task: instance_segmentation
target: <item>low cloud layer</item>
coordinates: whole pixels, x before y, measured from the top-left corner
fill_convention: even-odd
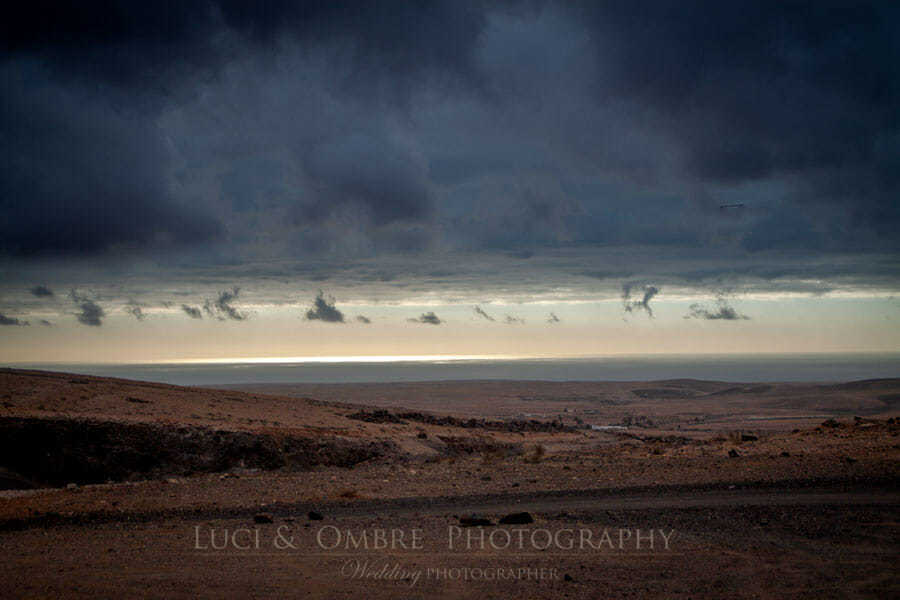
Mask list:
[[[215,318],[220,321],[230,320],[239,321],[245,320],[250,317],[248,314],[239,310],[232,305],[239,297],[240,291],[240,287],[235,287],[230,290],[222,291],[215,300],[206,300],[204,304],[203,309],[208,315]]]
[[[749,320],[749,317],[736,311],[725,299],[721,298],[716,300],[715,306],[709,307],[696,302],[689,307],[689,314],[683,318],[687,319],[722,320],[734,321],[739,320]]]
[[[496,320],[491,316],[479,306],[475,306],[473,309],[474,313],[484,319],[493,322]]]
[[[70,299],[75,304],[79,311],[75,315],[78,322],[87,326],[98,327],[102,326],[103,320],[106,314],[103,308],[98,304],[89,298],[78,294],[74,289],[70,293]]]
[[[31,324],[27,321],[20,320],[17,318],[12,318],[0,313],[0,326],[28,326]]]
[[[443,321],[433,312],[426,312],[416,318],[409,318],[408,321],[414,323],[434,325],[440,325]]]
[[[344,313],[335,307],[335,298],[328,296],[327,298],[321,290],[315,298],[311,308],[307,310],[305,316],[307,320],[316,320],[331,323],[345,323]]]
[[[42,285],[38,285],[30,289],[31,294],[37,297],[53,297],[54,293],[51,289],[47,287]]]
[[[653,318],[653,311],[650,305],[650,301],[661,291],[655,286],[643,286],[643,296],[639,299],[632,299],[632,290],[633,286],[630,284],[624,284],[622,288],[622,294],[623,310],[627,313],[632,313],[641,311],[645,311],[650,318]]]
[[[181,307],[182,311],[188,316],[193,319],[202,319],[202,312],[200,308],[182,304]]]
[[[132,300],[124,307],[125,312],[129,314],[134,317],[138,321],[144,321],[146,315],[143,311],[141,305],[137,303]]]

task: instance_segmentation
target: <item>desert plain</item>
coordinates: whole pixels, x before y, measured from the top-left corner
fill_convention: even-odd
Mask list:
[[[0,546],[3,550],[0,584],[4,597],[605,598],[883,598],[900,596],[900,423],[900,379],[821,383],[752,383],[686,380],[643,382],[456,381],[417,383],[268,385],[195,388],[59,373],[5,369],[0,370]]]

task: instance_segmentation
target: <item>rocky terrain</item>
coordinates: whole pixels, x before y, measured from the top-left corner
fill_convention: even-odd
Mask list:
[[[13,597],[76,596],[215,597],[226,595],[340,597],[627,597],[756,598],[887,597],[900,592],[895,563],[899,548],[900,379],[838,384],[747,384],[683,380],[646,383],[542,382],[444,382],[413,384],[269,386],[223,390],[190,388],[56,373],[1,370],[0,377],[0,518],[0,537],[7,559],[0,568],[0,587]],[[393,542],[377,547],[378,531]],[[663,533],[675,536],[668,547],[661,546]],[[524,542],[502,546],[510,536]],[[372,535],[370,548],[359,544]]]

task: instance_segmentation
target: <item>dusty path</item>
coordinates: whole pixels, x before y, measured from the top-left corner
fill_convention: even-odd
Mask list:
[[[6,597],[213,597],[414,598],[644,598],[752,598],[895,597],[900,590],[895,561],[900,549],[900,491],[892,481],[866,486],[844,481],[821,485],[700,488],[598,490],[359,501],[319,506],[324,520],[307,520],[308,504],[266,506],[274,522],[257,525],[250,511],[205,511],[201,513],[120,515],[121,519],[64,519],[49,526],[0,531],[5,560],[0,565],[0,586]],[[459,546],[471,530],[475,537],[505,530],[532,534],[572,536],[571,531],[592,530],[595,542],[606,529],[615,541],[611,547],[506,547]],[[317,533],[352,532],[358,537],[376,530],[421,530],[423,548],[323,547]],[[458,516],[475,513],[497,523],[498,516],[517,511],[531,511],[535,523],[460,529]],[[211,548],[211,536],[234,535],[238,529],[260,537],[257,547]],[[368,570],[400,569],[398,577],[356,576],[363,564]],[[652,547],[634,545],[636,531],[657,532]],[[525,578],[487,579],[485,573],[526,573]],[[272,546],[281,532],[294,542],[290,548]],[[669,537],[670,546],[661,547],[661,530]],[[457,546],[447,546],[450,535],[457,535]]]
[[[363,500],[348,502],[311,503],[307,502],[273,504],[264,508],[266,512],[280,518],[304,515],[311,510],[321,511],[332,517],[376,518],[452,514],[503,514],[522,511],[545,513],[564,511],[629,511],[763,506],[767,507],[833,505],[900,505],[900,490],[894,480],[871,481],[864,484],[843,480],[821,482],[783,482],[776,484],[717,485],[611,489],[562,490],[531,493],[514,493]],[[74,525],[125,522],[147,522],[159,519],[176,518],[191,520],[248,518],[260,512],[260,508],[228,509],[206,509],[121,512],[102,511],[0,521],[0,530],[15,530],[48,525]]]

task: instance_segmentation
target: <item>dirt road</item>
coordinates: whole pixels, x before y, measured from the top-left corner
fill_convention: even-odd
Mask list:
[[[247,596],[259,597],[474,598],[716,597],[758,598],[887,597],[900,591],[895,562],[900,550],[900,490],[890,481],[864,485],[842,481],[811,485],[596,490],[349,502],[312,507],[306,504],[265,506],[273,523],[254,523],[252,511],[214,510],[188,515],[165,514],[96,515],[82,519],[74,515],[56,522],[0,533],[5,560],[0,568],[0,588],[13,597],[76,596],[196,597]],[[497,525],[499,516],[521,511],[532,513],[533,524]],[[491,521],[492,526],[461,528],[459,517],[473,514]],[[314,508],[322,513],[322,520],[309,520],[307,512]]]

